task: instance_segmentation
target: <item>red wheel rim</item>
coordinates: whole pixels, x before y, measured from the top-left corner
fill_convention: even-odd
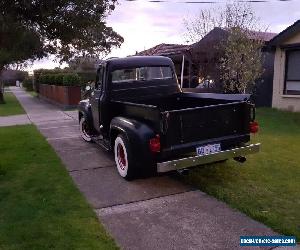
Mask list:
[[[119,165],[122,170],[125,170],[126,164],[127,166],[126,161],[125,152],[123,146],[120,144],[118,144],[117,149],[117,156]]]

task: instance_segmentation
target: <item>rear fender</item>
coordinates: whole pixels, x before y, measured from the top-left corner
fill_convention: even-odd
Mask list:
[[[115,138],[119,133],[123,133],[129,141],[135,155],[134,156],[136,160],[144,165],[148,163],[152,164],[154,160],[154,156],[150,150],[149,145],[149,140],[155,136],[155,132],[147,125],[143,123],[136,120],[122,117],[116,117],[111,121],[110,128],[110,133],[111,145],[113,149],[113,147]]]

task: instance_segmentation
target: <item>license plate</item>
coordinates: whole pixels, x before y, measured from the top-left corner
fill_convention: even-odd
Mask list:
[[[219,143],[215,144],[210,144],[202,146],[196,148],[196,152],[198,156],[208,155],[211,154],[216,153],[221,151],[221,144]]]

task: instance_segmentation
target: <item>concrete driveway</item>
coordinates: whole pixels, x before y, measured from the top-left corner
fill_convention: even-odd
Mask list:
[[[80,138],[78,130],[77,111],[64,112],[52,105],[32,97],[23,91],[13,88],[12,90],[20,101],[27,113],[29,118],[38,128],[59,155],[76,184],[93,208],[101,221],[122,249],[239,249],[239,236],[244,235],[275,235],[273,231],[262,224],[229,207],[224,203],[219,201],[192,187],[183,184],[171,175],[167,175],[128,182],[122,179],[117,173],[112,155],[106,152],[93,143],[86,143]]]

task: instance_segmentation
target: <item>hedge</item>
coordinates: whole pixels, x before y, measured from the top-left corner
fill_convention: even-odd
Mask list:
[[[50,78],[47,80],[45,80],[45,75],[54,75],[52,74],[58,75],[68,73],[72,72],[71,71],[69,68],[63,69],[55,68],[57,69],[40,69],[34,70],[35,88],[36,86],[37,91],[39,91],[39,84],[45,83],[46,84],[53,84],[57,85],[62,84],[62,79],[57,78],[57,80],[53,78],[47,76],[46,78]],[[42,77],[43,79],[41,80],[40,78]],[[47,83],[44,82],[49,82]],[[50,81],[51,79],[51,83]]]
[[[33,91],[33,78],[29,77],[26,77],[23,82],[22,85],[27,91]]]
[[[43,74],[39,75],[38,83],[41,84],[62,85],[60,86],[77,86],[82,85],[82,81],[78,74],[74,73],[59,73],[55,74],[51,73],[52,74]]]
[[[74,72],[72,69],[68,68],[62,69],[57,68],[53,69],[42,69],[34,70],[34,74],[35,86],[38,91],[38,85],[41,84],[63,85],[64,85],[64,81],[63,79],[65,75],[69,75],[67,76],[66,77],[65,84],[68,85],[79,85],[83,86],[87,84],[88,82],[95,81],[96,77],[96,71],[92,71]],[[69,82],[73,79],[74,83]],[[80,78],[80,82],[79,80],[77,76],[79,76]],[[69,76],[75,74],[76,76]]]
[[[70,73],[69,74],[65,74],[63,77],[63,85],[66,86],[70,86],[79,85],[83,82],[81,82],[81,78],[77,75],[79,74]]]

